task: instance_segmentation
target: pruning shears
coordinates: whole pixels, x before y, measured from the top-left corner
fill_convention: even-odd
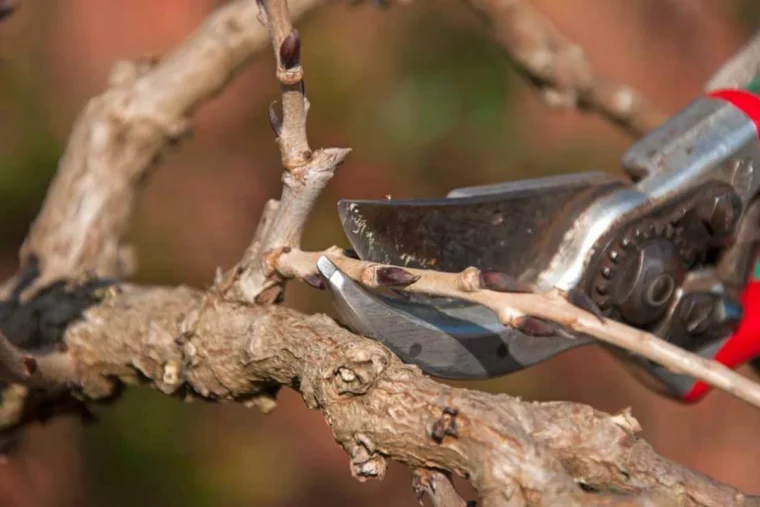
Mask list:
[[[445,198],[417,200],[344,200],[337,203],[342,226],[355,252],[363,260],[393,265],[456,272],[471,266],[501,272],[543,290],[582,291],[607,317],[647,331],[683,348],[733,368],[760,355],[760,170],[760,81],[755,80],[742,88],[717,90],[697,99],[654,131],[631,146],[621,159],[627,178],[597,172],[566,175],[452,190]],[[482,379],[509,374],[576,347],[596,343],[585,335],[534,336],[501,324],[493,312],[482,306],[451,299],[371,290],[350,279],[325,256],[317,265],[343,322],[357,332],[380,341],[406,362],[416,364],[428,375],[457,379]],[[668,395],[685,402],[696,402],[708,392],[709,386],[632,354],[615,350],[649,374]]]

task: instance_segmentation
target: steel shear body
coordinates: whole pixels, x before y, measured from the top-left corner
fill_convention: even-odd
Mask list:
[[[673,343],[733,368],[760,354],[760,270],[756,273],[760,248],[760,172],[760,98],[752,87],[717,91],[700,98],[630,148],[621,159],[628,178],[618,178],[602,173],[585,173],[453,190],[446,198],[421,200],[340,201],[339,212],[345,233],[360,258],[381,263],[456,272],[470,266],[503,272],[541,289],[582,290],[607,317],[653,333]],[[349,279],[328,258],[321,258],[318,266],[344,323],[358,332],[381,341],[406,362],[417,364],[426,373],[444,378],[481,379],[511,373],[578,346],[592,344],[595,340],[569,332],[553,337],[536,337],[500,324],[493,312],[483,307],[450,299],[377,293]],[[709,391],[706,385],[635,356],[616,351],[635,363],[672,396],[686,402],[699,400]]]

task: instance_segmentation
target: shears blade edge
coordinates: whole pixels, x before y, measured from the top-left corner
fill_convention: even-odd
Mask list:
[[[501,324],[494,313],[482,306],[456,300],[437,298],[413,301],[372,293],[349,278],[326,255],[318,259],[317,267],[334,301],[336,309],[343,323],[357,333],[379,341],[407,363],[415,364],[425,373],[436,377],[452,379],[484,379],[505,375],[528,367],[567,350],[590,343],[589,338],[564,336],[542,337],[530,336]]]
[[[362,259],[381,263],[454,272],[473,266],[486,270],[502,271],[525,281],[535,281],[562,246],[577,217],[597,198],[629,183],[604,173],[572,174],[455,191],[455,198],[411,200],[342,200],[337,205],[344,230],[353,248]]]

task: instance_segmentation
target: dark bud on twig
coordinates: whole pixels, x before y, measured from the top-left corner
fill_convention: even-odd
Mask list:
[[[558,330],[556,326],[550,322],[536,317],[526,316],[518,319],[514,322],[515,327],[527,335],[538,337],[544,337],[555,336],[558,334]]]
[[[23,361],[26,371],[27,375],[32,376],[37,370],[38,366],[37,362],[35,358],[31,356],[24,356]]]
[[[391,287],[407,286],[417,281],[420,277],[398,267],[382,267],[377,269],[376,274],[376,282],[380,285]]]
[[[576,306],[593,314],[598,318],[600,322],[604,323],[604,316],[598,305],[583,291],[578,289],[572,289],[565,294],[567,301]]]
[[[285,38],[280,47],[279,53],[282,66],[286,69],[290,69],[298,65],[300,61],[300,53],[301,45],[300,36],[298,30],[295,29]]]
[[[0,20],[1,20],[11,15],[15,10],[18,4],[18,0],[0,0]]]
[[[457,439],[459,437],[456,418],[458,414],[458,410],[450,407],[445,407],[440,418],[435,421],[431,428],[431,437],[435,442],[440,444],[447,435]]]
[[[481,286],[486,289],[500,292],[523,293],[530,293],[534,292],[533,287],[529,284],[519,280],[512,276],[502,272],[494,271],[481,271],[480,276]]]
[[[325,290],[325,285],[323,279],[317,275],[312,274],[304,277],[303,281],[310,286],[319,290]]]
[[[282,125],[282,121],[277,111],[275,106],[278,101],[273,101],[268,108],[268,117],[270,126],[277,137],[281,136],[280,135]]]

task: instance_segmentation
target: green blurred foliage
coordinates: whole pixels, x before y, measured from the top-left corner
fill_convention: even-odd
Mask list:
[[[37,214],[49,182],[56,169],[61,150],[60,144],[49,129],[45,113],[46,100],[37,86],[39,76],[19,74],[16,67],[0,60],[0,113],[3,121],[0,130],[5,141],[0,149],[0,214],[3,218],[3,235],[0,239],[1,248],[11,255],[25,235],[29,224]]]
[[[374,157],[387,158],[388,162],[418,168],[421,172],[407,175],[416,180],[445,181],[449,179],[440,170],[459,169],[449,163],[434,167],[431,163],[440,157],[435,153],[444,148],[475,166],[482,165],[483,160],[500,155],[509,144],[508,117],[505,113],[509,91],[509,65],[492,41],[446,18],[437,18],[428,14],[419,14],[409,22],[409,29],[401,36],[391,41],[392,52],[398,55],[396,74],[397,79],[367,116],[378,119],[370,126],[376,130],[363,137],[370,143],[367,148]],[[362,126],[362,115],[352,118],[355,129]],[[356,110],[361,113],[363,107],[359,104]]]
[[[88,475],[86,479],[90,488],[90,506],[130,507],[134,505],[175,507],[188,506],[202,507],[219,505],[217,498],[207,482],[198,477],[200,468],[193,458],[193,446],[176,444],[190,441],[193,419],[189,407],[149,389],[127,390],[118,402],[99,411],[98,423],[88,427],[85,441],[85,451],[88,458]]]

